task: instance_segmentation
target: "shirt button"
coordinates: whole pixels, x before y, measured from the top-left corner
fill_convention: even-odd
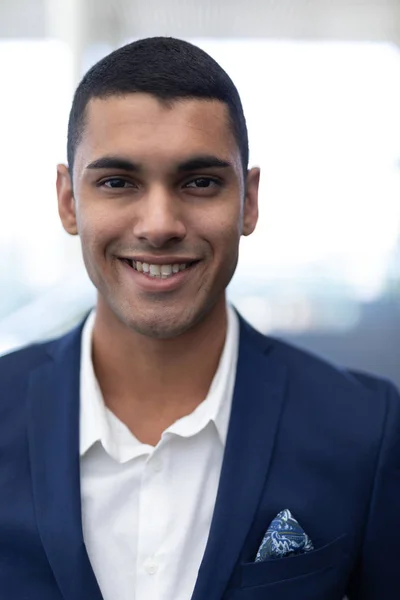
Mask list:
[[[153,575],[157,572],[158,568],[158,564],[152,559],[150,558],[146,560],[144,564],[145,569],[148,574]]]

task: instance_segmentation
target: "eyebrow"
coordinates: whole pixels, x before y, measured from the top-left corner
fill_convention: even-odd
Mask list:
[[[95,160],[87,165],[86,169],[90,170],[95,169],[116,169],[134,172],[140,170],[140,166],[137,164],[129,160],[122,157],[114,156],[105,156]]]
[[[211,168],[227,168],[232,167],[232,163],[212,155],[199,155],[190,158],[176,165],[176,170],[179,172],[185,172]],[[116,169],[131,172],[139,172],[143,170],[141,165],[123,157],[115,156],[105,156],[100,158],[99,158],[87,165],[86,169],[90,170],[101,169]]]
[[[228,161],[220,159],[218,157],[211,155],[199,155],[182,162],[177,165],[177,171],[193,171],[202,169],[213,168],[227,168],[232,167],[232,164]]]

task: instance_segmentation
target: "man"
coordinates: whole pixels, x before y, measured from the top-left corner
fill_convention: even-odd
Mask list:
[[[372,377],[344,372],[290,346],[257,333],[226,304],[225,290],[236,268],[240,236],[252,234],[257,222],[259,169],[248,169],[248,144],[245,120],[237,90],[225,72],[206,53],[184,41],[155,37],[125,46],[97,63],[80,82],[71,109],[68,134],[68,166],[58,166],[57,189],[61,220],[68,234],[80,236],[85,267],[98,292],[97,306],[84,323],[63,338],[24,349],[0,359],[0,597],[5,600],[297,600],[392,599],[399,584],[397,534],[400,524],[400,407],[398,394],[390,385]]]

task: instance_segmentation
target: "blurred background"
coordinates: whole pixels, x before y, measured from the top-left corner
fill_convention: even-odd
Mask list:
[[[239,88],[248,122],[252,163],[262,166],[260,221],[256,233],[243,241],[239,266],[228,294],[241,313],[261,331],[284,338],[340,364],[372,371],[400,382],[400,0],[146,0],[0,0],[0,63],[1,67],[0,138],[1,191],[0,196],[0,353],[63,332],[77,322],[93,304],[96,296],[83,268],[78,240],[65,235],[58,220],[55,191],[55,165],[66,160],[67,119],[73,92],[83,73],[102,56],[128,41],[151,35],[171,35],[193,41],[211,54],[227,70]]]

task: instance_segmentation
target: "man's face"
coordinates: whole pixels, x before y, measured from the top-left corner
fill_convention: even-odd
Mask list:
[[[227,107],[221,102],[194,99],[177,101],[167,107],[148,94],[131,94],[126,96],[91,100],[87,108],[85,127],[82,139],[77,148],[73,174],[73,193],[69,174],[66,167],[59,166],[57,184],[61,219],[66,231],[80,236],[84,261],[89,275],[99,294],[99,309],[142,334],[157,338],[175,337],[194,326],[214,308],[224,302],[225,290],[236,268],[240,236],[251,234],[257,222],[257,197],[259,174],[257,169],[250,171],[247,182],[243,182],[243,171],[238,148],[229,123]]]

